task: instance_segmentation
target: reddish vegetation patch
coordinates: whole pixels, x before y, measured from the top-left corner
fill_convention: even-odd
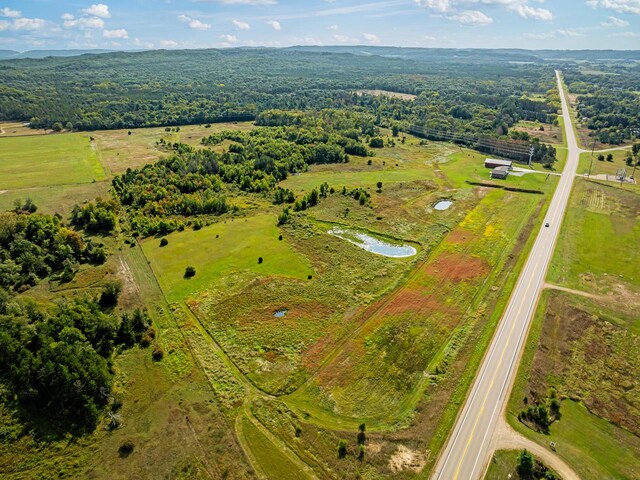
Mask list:
[[[459,228],[452,231],[447,237],[447,242],[451,244],[462,244],[466,243],[470,241],[474,235],[470,232],[460,228]]]
[[[403,289],[397,293],[383,309],[383,313],[394,315],[409,312],[419,314],[429,314],[435,311],[440,312],[446,311],[447,307],[440,303],[432,292],[428,292],[424,290],[415,290]]]
[[[490,265],[483,259],[464,254],[450,253],[443,253],[426,267],[426,273],[441,278],[456,281],[463,281],[473,279],[488,274],[491,269]]]

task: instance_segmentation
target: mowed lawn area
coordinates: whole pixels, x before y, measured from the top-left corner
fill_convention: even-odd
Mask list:
[[[167,235],[168,245],[160,248],[160,238],[150,238],[142,241],[142,248],[169,302],[184,300],[192,294],[209,286],[226,275],[232,273],[252,273],[256,276],[281,276],[305,279],[313,273],[309,262],[295,252],[286,239],[279,240],[279,231],[276,225],[277,219],[274,215],[262,214],[247,218],[238,218],[208,226],[196,231],[190,229]],[[189,279],[184,278],[185,268],[192,265],[196,270],[195,276]],[[259,265],[258,258],[263,257],[263,262]]]
[[[0,190],[10,190],[33,187],[68,184],[89,183],[93,181],[99,181],[105,179],[105,173],[90,142],[89,135],[84,133],[70,133],[68,134],[42,135],[0,138]]]

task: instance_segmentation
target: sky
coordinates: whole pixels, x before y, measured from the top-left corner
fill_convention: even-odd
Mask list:
[[[281,47],[295,45],[376,45],[411,47],[569,49],[640,49],[640,0],[307,0],[107,0],[103,3],[57,0],[0,0],[0,48],[21,51],[36,49],[163,49],[256,46]]]

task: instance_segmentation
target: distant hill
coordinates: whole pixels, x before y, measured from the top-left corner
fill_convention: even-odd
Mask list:
[[[472,62],[527,62],[542,63],[550,61],[565,61],[570,62],[579,60],[596,61],[617,60],[640,61],[640,50],[536,50],[514,49],[485,49],[421,48],[387,47],[361,45],[359,46],[295,46],[287,48],[291,50],[313,52],[340,53],[358,55],[374,55],[420,61],[447,61],[456,62],[463,61],[467,63]]]
[[[19,54],[19,52],[11,50],[1,50],[0,48],[0,59],[16,58],[14,57]]]
[[[0,50],[0,59],[24,59],[26,58],[37,59],[49,57],[69,57],[87,54],[94,54],[111,53],[116,50],[98,49],[83,50],[81,49],[70,49],[68,50],[31,50],[23,52],[19,52],[11,50]]]

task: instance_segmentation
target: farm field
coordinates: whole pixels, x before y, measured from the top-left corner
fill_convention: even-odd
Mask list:
[[[553,440],[558,444],[558,454],[568,462],[582,478],[635,478],[640,471],[640,396],[634,379],[640,376],[638,345],[640,330],[636,311],[640,308],[640,280],[630,247],[640,241],[640,198],[634,186],[624,189],[610,183],[578,180],[575,185],[548,277],[551,286],[543,293],[508,409],[508,419],[517,430],[544,445]],[[517,416],[526,406],[522,403],[525,396],[529,402],[546,402],[552,388],[561,400],[560,418],[551,424],[549,436],[535,432],[518,420]]]
[[[43,129],[33,129],[27,126],[22,122],[0,122],[0,138],[6,137],[23,136],[41,135],[45,134],[51,131],[46,131]]]
[[[40,135],[17,137],[0,137],[0,190],[9,190],[57,185],[88,183],[105,179],[105,173],[90,142],[88,135],[83,133],[70,133],[72,134]]]
[[[66,218],[70,215],[72,208],[76,205],[92,200],[97,197],[107,198],[109,194],[110,182],[105,180],[93,183],[83,183],[71,185],[53,185],[40,187],[15,189],[6,191],[0,194],[0,210],[9,210],[13,208],[15,200],[20,200],[23,202],[29,197],[38,207],[38,211],[53,214],[58,213]]]
[[[159,149],[156,143],[162,139],[168,142],[181,142],[193,145],[200,145],[201,138],[221,130],[247,130],[253,128],[253,122],[241,122],[239,123],[214,123],[208,128],[202,125],[190,125],[178,127],[179,131],[176,131],[176,127],[164,127],[97,131],[90,133],[97,144],[101,162],[110,176],[124,173],[127,168],[135,169],[149,163],[155,162],[168,153]]]
[[[140,243],[169,302],[183,301],[196,292],[214,287],[224,276],[250,274],[253,278],[275,276],[304,280],[314,272],[306,261],[295,252],[286,239],[280,240],[276,217],[267,213],[245,218],[236,218],[204,227],[198,231],[187,230],[166,235],[168,245],[161,247],[159,238],[147,238]],[[192,278],[184,279],[184,273],[186,266],[196,266],[196,275]],[[258,262],[259,256],[264,259],[263,263]]]
[[[233,200],[250,207],[245,213],[203,219],[204,227],[166,234],[167,246],[160,247],[160,236],[123,244],[123,236],[107,245],[117,255],[101,273],[83,269],[65,292],[55,292],[45,283],[32,291],[40,301],[50,301],[53,296],[89,292],[104,279],[130,272],[123,296],[125,304],[145,303],[158,327],[165,358],[161,364],[150,363],[148,352],[139,349],[117,360],[118,382],[126,393],[124,416],[127,426],[110,436],[101,431],[74,449],[76,460],[88,474],[103,475],[102,462],[112,462],[123,439],[133,439],[137,450],[114,470],[115,478],[125,478],[137,468],[151,473],[177,467],[194,478],[222,475],[216,468],[244,449],[249,460],[228,478],[245,478],[253,467],[283,478],[279,469],[294,455],[319,472],[345,468],[356,475],[378,471],[404,476],[433,462],[429,448],[437,449],[460,401],[506,298],[498,286],[511,286],[511,272],[530,242],[530,233],[540,220],[557,178],[541,174],[514,176],[494,185],[541,191],[536,194],[473,186],[469,182],[490,182],[481,153],[407,136],[405,143],[376,150],[372,159],[354,157],[346,164],[318,165],[281,183],[300,196],[325,181],[336,190],[306,212],[292,213],[291,222],[278,228],[273,208],[261,195],[242,195]],[[0,200],[0,205],[11,209],[14,199],[30,197],[44,210],[68,215],[75,202],[107,194],[112,175],[152,162],[166,154],[155,143],[160,139],[198,143],[203,135],[222,128],[252,129],[250,124],[226,124],[207,128],[195,126],[167,132],[163,128],[94,132],[95,160],[103,164],[106,180],[62,186],[62,174],[51,178],[52,185],[29,188],[26,180]],[[333,226],[357,229],[390,241],[415,245],[417,256],[392,258],[375,255],[326,232]],[[376,446],[363,466],[356,459],[357,446],[350,444],[348,458],[342,464],[333,459],[335,444],[364,421]],[[242,420],[237,441],[229,427],[237,420],[241,403],[261,406],[255,413],[278,440],[277,446],[248,419]],[[341,191],[343,186],[370,191],[370,205],[360,205]],[[192,455],[181,458],[178,441],[193,431]],[[302,437],[267,421],[276,417],[302,427]],[[222,456],[215,467],[203,453],[217,443]],[[448,210],[436,211],[433,206],[442,199],[454,202]],[[196,266],[196,276],[186,280],[183,273],[188,265]],[[81,472],[62,461],[57,472]],[[139,361],[149,362],[143,372],[131,371]],[[158,398],[147,393],[156,388],[169,392]],[[162,439],[161,428],[170,428],[174,434]],[[95,450],[94,461],[86,459],[88,448]],[[149,401],[129,405],[139,395]],[[58,134],[41,138],[52,139],[77,134]],[[14,455],[29,456],[27,446]],[[209,433],[204,431],[206,417],[211,421]],[[373,351],[386,351],[379,359]]]

